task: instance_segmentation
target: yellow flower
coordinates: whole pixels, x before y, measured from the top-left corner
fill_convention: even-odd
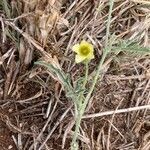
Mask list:
[[[75,53],[76,51],[75,62],[78,63],[85,61],[89,61],[94,58],[94,50],[93,45],[89,43],[84,40],[79,44],[75,44],[72,48],[72,49]]]

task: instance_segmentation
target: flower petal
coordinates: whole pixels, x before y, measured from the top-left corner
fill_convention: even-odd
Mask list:
[[[79,63],[85,60],[87,58],[79,55],[76,55],[75,58],[75,62],[78,63]]]
[[[78,54],[79,54],[79,50],[80,46],[79,44],[75,44],[72,48],[72,50]]]
[[[94,49],[93,45],[88,42],[84,40],[83,40],[79,43],[81,44],[75,44],[72,48],[73,51],[77,53],[75,57],[75,62],[78,63],[88,60],[86,61],[89,61],[94,58]],[[87,54],[86,52],[87,50]]]
[[[89,48],[92,53],[94,50],[93,45],[88,42],[84,40],[82,40],[80,44],[81,45],[83,45]]]
[[[88,60],[94,59],[94,55],[93,52],[90,52],[87,57]]]
[[[90,43],[86,42],[88,41],[82,40],[80,44],[83,45],[88,45]]]
[[[92,44],[88,43],[88,48],[89,46],[90,52],[92,52],[93,54],[94,49]]]

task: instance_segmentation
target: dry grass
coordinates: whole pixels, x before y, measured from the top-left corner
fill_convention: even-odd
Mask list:
[[[52,149],[54,150],[69,149],[74,127],[73,108],[72,102],[64,96],[65,94],[58,79],[45,69],[41,67],[33,65],[36,60],[43,60],[53,64],[71,74],[72,81],[83,75],[83,65],[74,65],[74,57],[71,49],[72,45],[83,39],[89,40],[94,45],[96,58],[90,65],[90,70],[91,80],[94,70],[102,56],[106,35],[106,26],[108,14],[108,0],[42,0],[21,0],[11,1],[2,0],[0,4],[0,92],[0,150],[48,150]],[[121,52],[112,57],[111,54],[103,66],[102,80],[98,82],[92,97],[89,102],[81,125],[79,138],[81,150],[150,150],[150,113],[149,109],[150,99],[150,55],[132,54]],[[116,0],[114,5],[111,22],[110,34],[115,34],[118,39],[131,40],[136,41],[142,45],[150,48],[150,4],[148,0],[125,0],[127,1]],[[116,113],[120,109],[124,109],[123,113]],[[127,111],[130,107],[132,111]]]

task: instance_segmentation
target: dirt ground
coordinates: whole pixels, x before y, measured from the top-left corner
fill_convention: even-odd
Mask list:
[[[71,49],[73,45],[79,42],[83,39],[87,40],[94,45],[95,53],[95,59],[90,62],[89,71],[90,80],[88,84],[87,89],[91,86],[93,80],[92,76],[102,56],[105,43],[106,33],[106,26],[108,17],[109,5],[108,0],[45,0],[41,1],[37,0],[26,1],[22,0],[3,0],[0,3],[0,150],[69,150],[75,123],[73,114],[74,114],[73,102],[67,98],[59,80],[53,76],[47,68],[34,64],[36,61],[41,60],[50,63],[59,64],[64,72],[69,74],[73,85],[77,78],[82,77],[84,73],[84,68],[83,64],[74,64],[74,54]],[[129,51],[122,52],[110,53],[104,63],[102,71],[86,110],[85,116],[82,120],[79,137],[79,150],[150,150],[150,108],[134,111],[96,117],[95,116],[88,118],[89,114],[96,114],[100,112],[143,106],[148,106],[150,103],[150,53],[138,53],[138,47],[136,52],[129,53]],[[111,19],[110,34],[115,35],[118,39],[128,41],[135,41],[140,45],[150,50],[150,5],[149,1],[143,0],[126,0],[128,1],[115,0]]]

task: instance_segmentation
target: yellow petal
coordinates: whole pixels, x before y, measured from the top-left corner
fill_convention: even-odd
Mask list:
[[[87,58],[79,55],[76,55],[75,58],[75,62],[78,63],[79,63],[85,60]]]
[[[78,54],[79,54],[79,50],[80,46],[79,44],[75,44],[72,48],[72,50]]]
[[[93,53],[94,49],[92,44],[89,43],[88,45],[91,52]]]
[[[77,55],[75,57],[75,62],[78,63],[82,62],[86,60],[89,61],[94,58],[94,49],[93,45],[84,40],[83,40],[79,43],[81,44],[75,44],[72,48],[73,51],[77,53]],[[87,53],[84,53],[85,50],[87,50]]]
[[[86,42],[88,41],[82,40],[80,44],[82,45],[86,45],[90,43]]]
[[[93,52],[90,52],[87,57],[88,60],[94,59],[94,55]]]
[[[94,50],[93,45],[88,42],[84,40],[82,40],[80,44],[81,45],[87,46],[90,50],[91,51],[93,52]]]

